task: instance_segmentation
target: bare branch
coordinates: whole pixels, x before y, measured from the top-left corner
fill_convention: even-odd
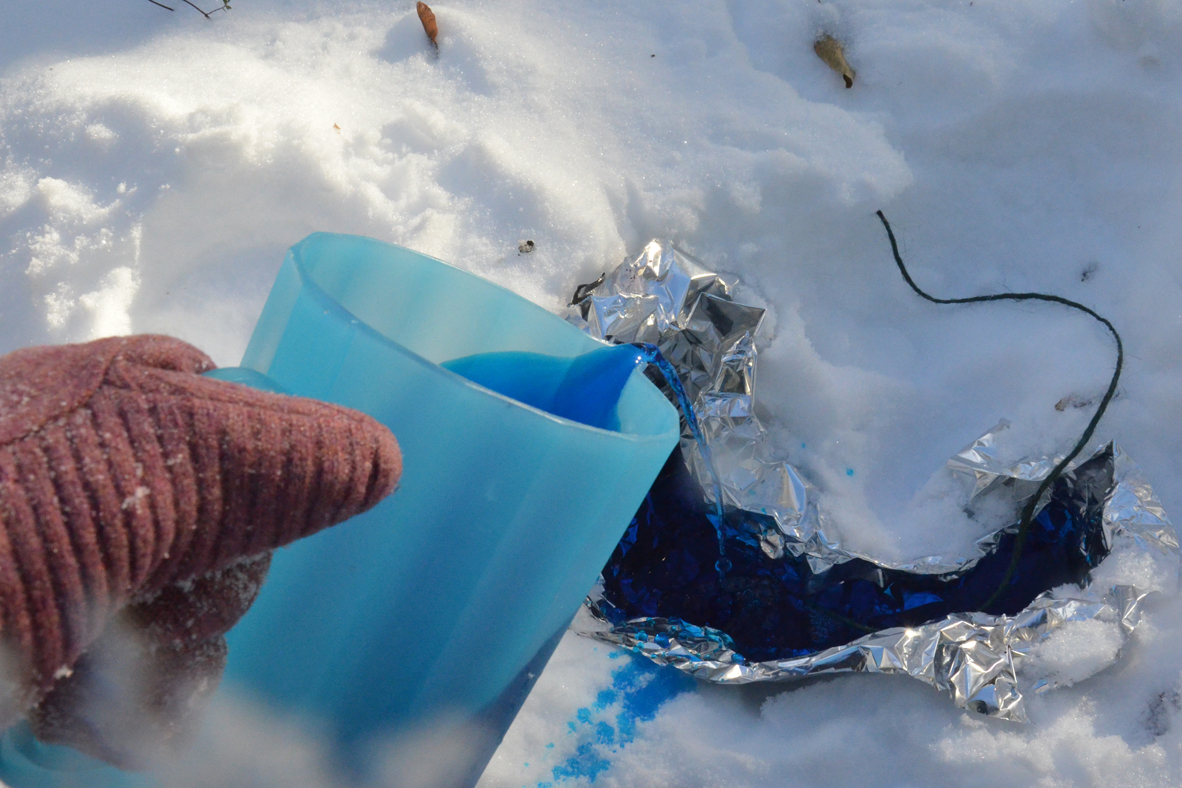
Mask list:
[[[199,7],[189,0],[181,0],[185,3],[198,11],[202,14],[208,19],[212,19],[211,14],[203,10]]]

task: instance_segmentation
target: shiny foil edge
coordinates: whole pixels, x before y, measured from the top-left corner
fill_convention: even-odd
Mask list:
[[[1104,564],[1124,550],[1143,551],[1166,563],[1169,582],[1068,585],[1043,593],[1015,616],[995,616],[977,612],[959,613],[915,627],[880,630],[845,645],[790,659],[747,663],[724,632],[673,619],[639,618],[614,627],[609,622],[601,584],[594,588],[571,627],[577,632],[624,648],[716,684],[799,680],[838,672],[904,673],[949,694],[956,706],[1005,720],[1026,721],[1025,695],[1044,692],[1064,683],[1030,669],[1032,654],[1056,632],[1078,621],[1103,621],[1118,627],[1124,640],[1138,623],[1143,600],[1154,592],[1173,592],[1181,559],[1177,536],[1154,492],[1137,467],[1119,447],[1114,447],[1114,477],[1103,510],[1104,533],[1110,552]],[[649,342],[657,345],[681,376],[711,454],[725,507],[771,515],[777,526],[761,535],[761,547],[769,557],[804,556],[816,572],[854,558],[909,572],[945,575],[968,571],[1016,523],[983,536],[965,556],[931,556],[892,564],[845,549],[816,501],[816,490],[788,463],[773,457],[765,429],[754,412],[757,334],[764,310],[734,302],[729,295],[733,285],[666,241],[655,240],[600,281],[577,291],[570,321],[597,338],[617,342]],[[997,434],[1010,426],[1003,421],[947,461],[947,469],[970,486],[970,500],[998,494],[1025,500],[1058,462],[1053,456],[1005,463],[995,449]],[[681,443],[687,465],[709,500],[715,501],[714,477],[688,429]]]

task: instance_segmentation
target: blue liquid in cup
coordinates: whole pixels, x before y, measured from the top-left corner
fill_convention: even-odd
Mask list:
[[[441,366],[498,393],[556,416],[604,430],[619,430],[617,403],[624,387],[632,374],[643,361],[643,352],[630,344],[602,348],[572,359],[515,351],[480,354],[444,362]]]

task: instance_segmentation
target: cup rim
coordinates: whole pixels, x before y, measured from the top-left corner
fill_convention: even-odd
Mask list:
[[[302,286],[307,287],[312,296],[325,307],[342,313],[361,330],[373,336],[395,351],[428,368],[458,381],[477,392],[510,404],[562,425],[636,443],[659,442],[667,440],[670,433],[680,436],[680,417],[674,407],[649,380],[643,381],[650,387],[655,398],[671,411],[673,416],[670,428],[659,432],[643,433],[604,429],[556,415],[503,394],[473,381],[426,358],[387,336],[354,313],[322,287],[305,265],[302,256],[303,247],[319,237],[331,237],[355,239],[379,246],[392,247],[426,261],[444,266],[461,275],[508,296],[526,308],[535,310],[572,331],[579,331],[555,314],[506,287],[427,254],[390,242],[359,235],[319,231],[309,235],[290,248],[288,255],[296,269]],[[606,347],[610,344],[584,334],[589,341]]]

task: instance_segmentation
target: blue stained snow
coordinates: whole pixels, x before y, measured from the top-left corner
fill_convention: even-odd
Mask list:
[[[655,665],[647,660],[633,658],[612,672],[612,686],[598,693],[593,705],[577,709],[574,720],[568,722],[568,729],[586,739],[579,743],[574,754],[552,769],[552,782],[539,782],[536,788],[545,788],[566,780],[582,778],[592,782],[611,766],[611,756],[635,739],[637,723],[651,720],[666,701],[694,687],[694,680],[675,670]],[[615,712],[610,721],[597,718],[609,710]],[[623,655],[619,651],[611,656]],[[547,749],[555,747],[552,742]]]
[[[850,477],[854,476],[855,471],[851,468],[847,468],[846,471],[846,475]]]
[[[619,731],[621,744],[632,741],[635,735],[636,718],[630,716],[624,712],[620,712],[617,716],[616,723]]]
[[[553,775],[555,782],[573,778],[586,777],[589,781],[593,782],[599,774],[610,768],[610,762],[596,752],[593,743],[587,742],[579,746],[576,754],[563,763],[553,768]]]
[[[623,707],[620,716],[633,722],[651,720],[664,702],[695,687],[695,681],[685,674],[670,668],[656,665],[646,660],[634,657],[627,666],[613,673],[615,687],[623,687],[621,700]]]

